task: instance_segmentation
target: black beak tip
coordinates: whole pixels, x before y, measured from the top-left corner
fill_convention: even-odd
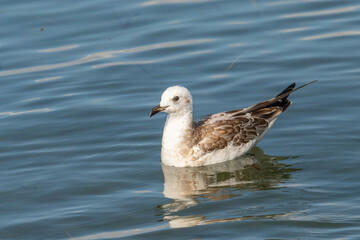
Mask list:
[[[157,113],[153,111],[151,111],[150,114],[149,118],[150,116],[150,118]]]
[[[160,112],[161,110],[160,105],[158,105],[154,107],[150,113],[150,118],[154,115]]]

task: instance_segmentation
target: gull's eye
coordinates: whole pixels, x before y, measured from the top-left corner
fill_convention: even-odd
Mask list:
[[[179,96],[175,96],[173,99],[174,103],[175,102],[179,100]]]

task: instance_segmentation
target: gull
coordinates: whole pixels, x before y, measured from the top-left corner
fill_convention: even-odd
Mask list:
[[[227,111],[211,114],[202,118],[196,122],[193,121],[193,107],[192,96],[189,90],[181,86],[173,86],[166,89],[162,94],[160,104],[154,107],[150,113],[150,117],[160,112],[168,113],[163,132],[161,154],[161,160],[163,164],[178,167],[192,167],[201,166],[219,163],[234,159],[246,153],[260,141],[272,126],[281,113],[285,111],[292,103],[288,98],[291,93],[297,90],[317,81],[316,80],[296,88],[294,82],[275,97],[251,106],[247,108]]]

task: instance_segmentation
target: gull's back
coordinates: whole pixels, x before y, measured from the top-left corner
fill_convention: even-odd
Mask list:
[[[229,160],[241,156],[257,144],[271,127],[280,114],[286,110],[290,106],[291,102],[288,98],[289,94],[294,90],[295,84],[294,82],[274,98],[264,101],[245,109],[233,110],[214,114],[204,117],[195,123],[195,129],[194,146],[191,152],[197,165],[205,165],[217,163]]]

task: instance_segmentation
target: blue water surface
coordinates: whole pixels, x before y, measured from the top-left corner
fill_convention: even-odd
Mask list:
[[[0,239],[204,239],[358,239],[360,235],[360,149],[360,46],[360,3],[356,1],[308,0],[136,0],[132,1],[98,0],[61,1],[47,0],[2,0],[0,4],[0,103]],[[291,95],[293,103],[258,146],[243,158],[213,166],[185,169],[162,166],[160,160],[161,138],[165,114],[149,119],[150,110],[159,103],[161,94],[168,86],[184,85],[193,93],[195,119],[211,113],[245,107],[274,96],[292,82],[303,84],[316,79],[321,80]]]

